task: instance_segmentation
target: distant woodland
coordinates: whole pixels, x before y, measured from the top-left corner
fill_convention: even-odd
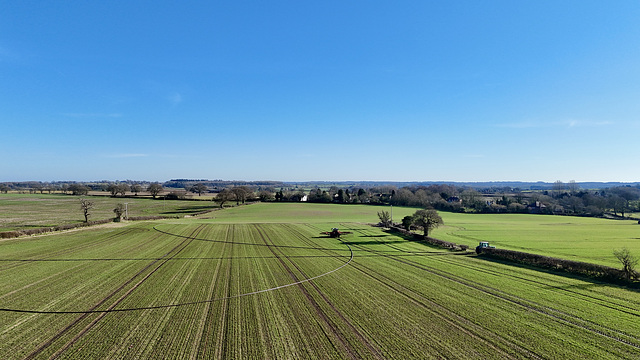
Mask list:
[[[634,212],[640,212],[640,184],[598,183],[588,183],[589,188],[573,181],[566,183],[559,181],[552,183],[455,183],[445,184],[427,183],[321,182],[289,183],[274,181],[237,181],[182,179],[175,179],[162,183],[144,181],[50,182],[0,182],[0,192],[37,193],[57,193],[79,195],[102,193],[112,196],[160,196],[164,199],[183,199],[205,194],[214,200],[243,202],[248,201],[306,202],[408,206],[458,212],[493,213],[527,213],[602,217],[627,217]]]

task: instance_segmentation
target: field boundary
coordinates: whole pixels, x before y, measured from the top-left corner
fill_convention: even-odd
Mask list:
[[[640,281],[631,279],[627,279],[626,274],[622,270],[602,265],[563,259],[512,250],[491,248],[480,248],[476,249],[479,258],[489,258],[517,264],[521,264],[540,269],[551,270],[555,272],[561,272],[578,275],[609,283],[626,286],[635,289],[640,289]],[[390,230],[419,241],[451,250],[464,251],[468,249],[468,245],[461,245],[414,233],[398,227],[392,226]]]
[[[45,227],[32,229],[16,230],[0,232],[0,239],[12,239],[26,236],[30,236],[50,233],[71,230],[75,230],[85,228],[112,223],[119,223],[112,218],[107,218],[109,219],[95,220],[81,223],[61,225],[50,227]],[[125,221],[141,221],[154,220],[175,219],[179,217],[161,216],[141,216],[137,217],[130,217]]]
[[[461,251],[467,251],[469,247],[468,245],[458,244],[451,242],[445,241],[427,236],[422,235],[414,233],[405,229],[395,226],[388,227],[391,231],[399,233],[407,237],[411,237],[414,241],[415,240],[448,249],[452,250]]]
[[[513,263],[526,265],[531,267],[578,275],[602,281],[619,285],[624,285],[630,288],[640,289],[640,282],[625,278],[626,274],[622,270],[602,265],[563,259],[505,249],[487,248],[479,248],[477,250],[479,258],[487,258],[505,261]]]

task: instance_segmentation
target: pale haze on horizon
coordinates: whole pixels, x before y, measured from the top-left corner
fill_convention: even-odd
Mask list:
[[[636,166],[640,129],[640,4],[636,1],[450,1],[257,2],[253,1],[184,3],[111,1],[93,2],[4,1],[0,9],[0,181],[112,180],[125,179],[164,181],[173,178],[303,181],[318,180],[451,181],[640,181],[640,167]]]

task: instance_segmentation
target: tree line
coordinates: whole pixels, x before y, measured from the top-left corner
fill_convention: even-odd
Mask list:
[[[632,212],[640,212],[640,186],[618,186],[605,189],[594,190],[580,189],[575,182],[564,183],[557,181],[550,190],[538,191],[523,191],[511,188],[484,189],[478,190],[472,188],[443,184],[424,186],[410,186],[399,188],[391,186],[374,187],[366,189],[356,187],[343,189],[334,186],[327,189],[314,188],[308,191],[301,189],[281,189],[275,193],[274,201],[300,201],[304,199],[309,202],[355,204],[373,204],[430,208],[446,211],[459,212],[494,213],[528,213],[598,217],[607,214],[623,217]]]
[[[91,191],[105,191],[114,197],[147,192],[154,198],[163,193],[164,199],[183,199],[188,192],[201,196],[208,193],[224,204],[234,200],[238,203],[253,201],[297,202],[302,201],[319,203],[362,204],[409,206],[457,212],[498,213],[529,213],[586,216],[602,216],[606,214],[625,218],[630,212],[640,212],[640,186],[618,186],[595,190],[581,189],[575,181],[567,183],[556,181],[548,190],[530,191],[522,191],[518,188],[496,187],[481,189],[446,184],[414,185],[399,188],[391,185],[368,187],[353,186],[347,187],[331,186],[327,188],[314,187],[304,188],[297,186],[274,186],[269,182],[237,182],[215,181],[215,186],[210,186],[213,182],[194,182],[190,180],[171,180],[175,183],[186,185],[183,189],[169,188],[160,183],[136,182],[128,180],[120,182],[104,182],[90,183],[60,182],[44,183],[40,182],[0,183],[0,192],[6,192],[18,189],[25,192],[59,192],[76,195],[86,195]]]

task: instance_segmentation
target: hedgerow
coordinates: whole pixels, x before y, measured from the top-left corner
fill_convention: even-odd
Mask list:
[[[58,226],[19,230],[0,232],[0,238],[5,239],[29,235],[34,235],[51,232],[67,230],[109,223],[114,221],[113,217],[107,219],[97,220],[79,223],[59,225]],[[177,217],[153,216],[140,216],[138,217],[131,217],[127,219],[130,221],[155,220],[170,218],[179,218]]]
[[[626,283],[630,281],[626,279],[625,273],[621,270],[607,266],[569,260],[528,253],[504,249],[488,248],[477,248],[476,250],[480,256],[510,261],[542,268],[577,274],[606,281],[621,283]]]

